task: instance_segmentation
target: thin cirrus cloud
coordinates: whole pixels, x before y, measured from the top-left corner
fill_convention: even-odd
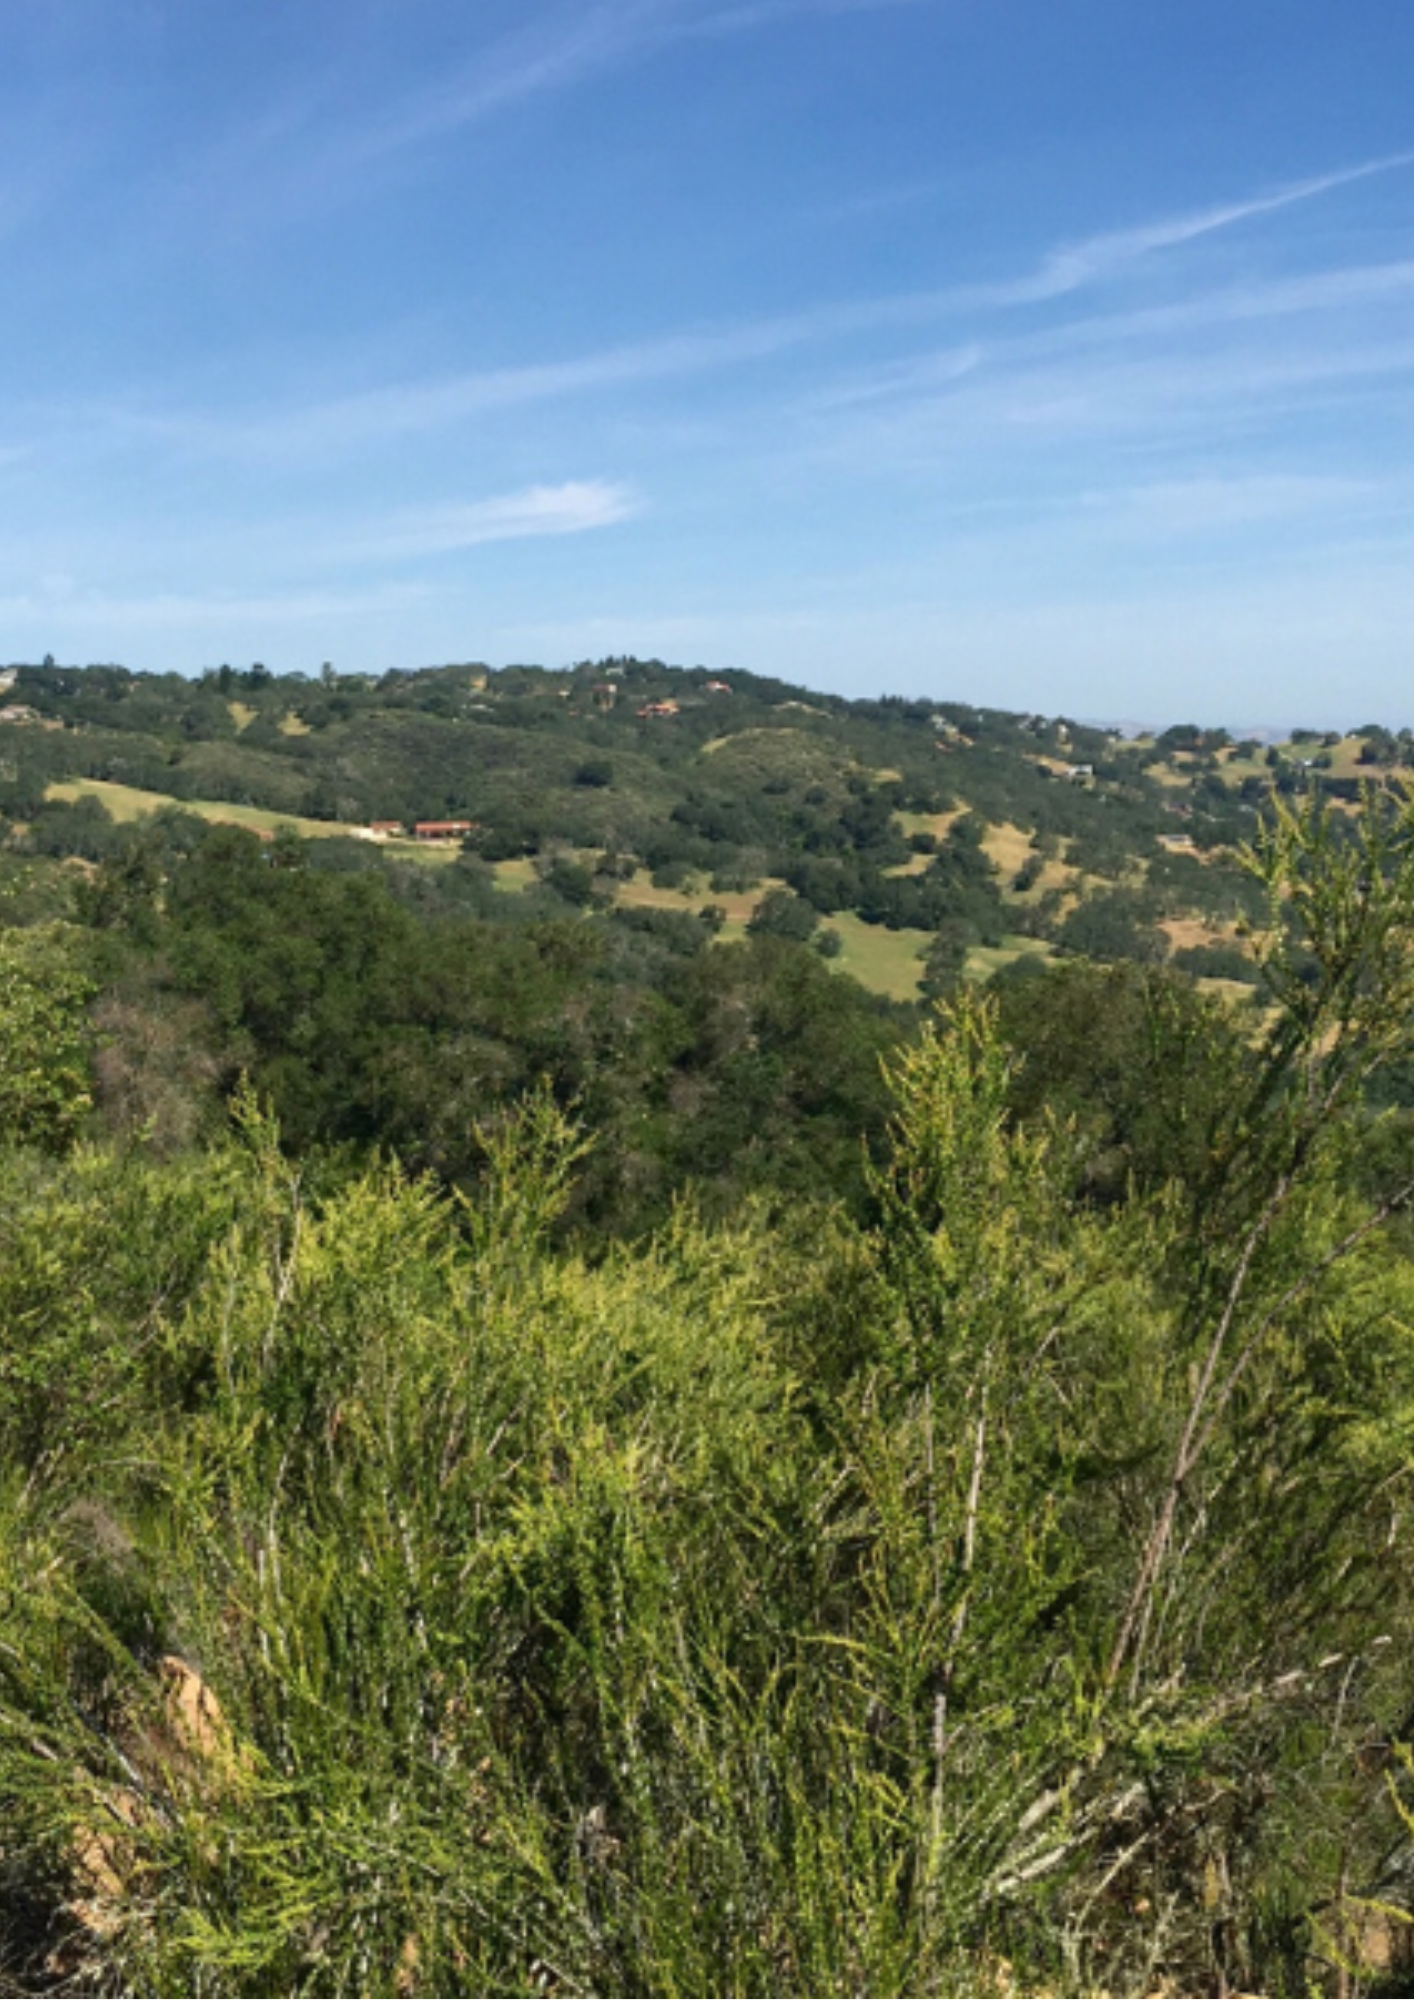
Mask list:
[[[480,370],[429,380],[397,383],[256,416],[215,417],[199,412],[125,408],[109,412],[108,424],[117,434],[143,437],[213,456],[253,459],[372,445],[508,409],[703,372],[771,355],[809,336],[810,328],[789,317],[706,334],[672,335],[660,340],[613,347],[569,361]],[[90,411],[82,416],[86,426],[93,422]]]
[[[320,177],[334,190],[352,170],[447,138],[538,96],[562,92],[687,40],[742,35],[807,15],[832,15],[938,4],[938,0],[751,0],[751,4],[703,7],[699,0],[611,0],[585,9],[561,9],[528,23],[431,88],[407,94],[383,115],[364,122],[357,138],[343,141],[323,162]]]
[[[931,408],[957,426],[965,421],[1002,437],[1008,430],[1053,426],[1062,432],[1080,423],[1121,430],[1143,415],[1173,421],[1225,405],[1240,405],[1250,419],[1308,392],[1358,393],[1382,380],[1414,373],[1414,330],[1386,332],[1375,326],[1334,339],[1316,303],[1317,324],[1274,330],[1249,296],[1240,312],[1212,316],[1208,324],[1221,327],[1224,316],[1249,329],[1247,339],[1198,343],[1161,337],[1184,331],[1183,323],[1145,314],[1112,314],[1046,333],[927,353],[848,372],[794,406],[804,418],[835,419],[877,411],[881,423],[911,425]],[[1289,301],[1274,303],[1271,318],[1295,319],[1297,309]],[[840,438],[847,443],[858,434],[845,430]]]
[[[938,0],[747,0],[742,4],[713,9],[681,29],[680,33],[707,36],[719,36],[773,26],[801,16],[814,15],[832,17],[936,5]]]
[[[427,143],[474,124],[521,101],[549,91],[563,89],[599,71],[631,59],[662,39],[678,10],[654,0],[597,6],[570,18],[532,24],[433,89],[414,94],[370,126],[341,153],[344,165],[354,158],[370,159]]]
[[[348,208],[384,179],[396,179],[419,154],[539,96],[571,89],[641,58],[680,29],[684,0],[602,0],[577,10],[560,5],[477,49],[472,58],[443,67],[436,82],[399,90],[394,79],[378,71],[371,96],[353,34],[339,61],[312,75],[303,69],[280,84],[265,81],[259,103],[244,107],[240,121],[204,143],[173,185],[166,177],[152,191],[152,205],[160,217],[196,213],[207,219],[214,200],[224,215],[261,223]]]
[[[1140,451],[1153,462],[1218,468],[1288,462],[1291,428],[1318,405],[1339,417],[1340,448],[1335,464],[1380,467],[1376,490],[1408,514],[1408,482],[1387,448],[1389,388],[1414,374],[1414,342],[1372,342],[1359,350],[1315,337],[1278,356],[1258,342],[1240,350],[1195,356],[1169,351],[1125,355],[1102,343],[1085,352],[1029,357],[1001,354],[970,374],[945,379],[916,370],[912,382],[892,379],[875,399],[801,414],[800,462],[814,467],[817,482],[842,471],[852,478],[920,480],[945,503],[979,494],[1000,499],[1012,517],[1044,512],[1054,490],[1073,498],[1077,451],[1119,470]],[[1130,523],[1158,534],[1161,524],[1147,514]]]
[[[1032,279],[1022,285],[1036,288],[1025,295],[1045,297],[1072,291],[1112,270],[1161,250],[1179,247],[1201,237],[1414,163],[1414,152],[1404,151],[1326,174],[1296,181],[1265,195],[1211,207],[1126,230],[1099,234],[1050,254]]]
[[[1010,436],[1036,441],[1120,434],[1144,425],[1172,435],[1194,424],[1231,421],[1228,444],[1264,419],[1381,396],[1387,384],[1414,374],[1414,260],[1227,285],[1159,305],[1124,303],[1025,330],[991,331],[985,341],[863,362],[800,394],[791,407],[837,450],[862,451],[870,438],[893,441],[914,459],[934,451],[940,425],[954,445],[972,448],[984,438],[999,446]]]
[[[901,7],[937,5],[939,0],[748,0],[748,4],[705,7],[693,0],[613,0],[608,4],[548,17],[509,39],[450,83],[407,104],[374,135],[374,147],[389,148],[418,143],[480,120],[519,101],[569,87],[598,72],[630,62],[684,40],[749,33],[807,15],[839,15]]]
[[[296,519],[264,524],[256,531],[204,531],[171,539],[195,574],[214,565],[224,574],[278,575],[292,560],[302,576],[323,574],[332,580],[353,567],[371,577],[381,571],[406,573],[402,585],[389,578],[389,588],[408,588],[419,564],[493,544],[575,535],[609,528],[643,510],[641,497],[624,485],[599,479],[531,487],[471,502],[402,509],[334,531]],[[19,604],[91,609],[106,587],[98,578],[84,583],[58,571],[44,572],[42,549],[19,551],[21,562],[39,581],[8,600],[0,595],[0,613]],[[119,539],[110,542],[103,570],[111,569],[116,556],[120,573],[141,570],[141,550]],[[184,593],[164,592],[143,600],[119,590],[111,602],[189,607],[199,600]],[[246,590],[241,602],[252,605],[259,593]],[[225,593],[219,591],[202,602],[225,602]],[[285,606],[295,600],[286,592],[277,600]]]
[[[475,502],[408,510],[370,528],[333,540],[320,552],[326,561],[413,561],[459,552],[485,544],[539,537],[573,535],[613,526],[641,510],[641,500],[624,485],[591,479],[531,488]]]
[[[568,360],[477,370],[428,380],[397,383],[263,414],[214,418],[199,411],[123,409],[110,415],[112,428],[205,455],[249,460],[326,452],[344,453],[504,410],[740,367],[798,348],[953,317],[1019,310],[1083,293],[1158,255],[1363,180],[1414,164],[1414,153],[1400,153],[1294,182],[1249,198],[1172,215],[1127,230],[1099,233],[1048,252],[1031,270],[1011,279],[825,304],[740,324],[620,345]],[[1253,317],[1363,299],[1405,288],[1414,266],[1397,265],[1329,273],[1226,292],[1150,311],[1190,318]],[[944,372],[972,372],[981,352],[974,343],[956,351]],[[893,362],[877,373],[881,389],[906,385],[909,364]],[[854,400],[871,393],[864,379],[838,387],[841,400]],[[917,365],[936,375],[937,363],[928,356]]]

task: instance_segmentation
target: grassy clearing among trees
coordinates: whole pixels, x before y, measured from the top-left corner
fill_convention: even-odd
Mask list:
[[[285,826],[303,838],[351,837],[355,830],[352,824],[306,818],[234,802],[204,799],[176,799],[171,795],[98,779],[56,781],[46,788],[46,797],[62,802],[89,798],[99,801],[118,825],[129,824],[175,807],[217,824],[237,825],[272,834]]]
[[[930,933],[908,929],[893,930],[865,923],[851,913],[839,913],[829,919],[829,927],[840,936],[841,950],[836,965],[868,988],[903,1002],[918,999],[923,971],[922,960],[931,941]]]

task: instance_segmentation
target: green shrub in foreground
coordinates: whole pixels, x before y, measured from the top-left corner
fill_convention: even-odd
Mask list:
[[[1212,1099],[1205,1167],[1100,1210],[1075,1201],[1067,1129],[1010,1122],[1011,1072],[990,1005],[964,995],[895,1066],[892,1142],[871,1169],[872,1218],[706,1228],[686,1207],[649,1243],[590,1264],[548,1246],[582,1142],[543,1093],[486,1134],[478,1198],[449,1197],[387,1165],[312,1192],[249,1103],[238,1139],[165,1168],[102,1155],[12,1163],[3,1189],[0,1548],[0,1963],[12,1987],[185,1992],[916,1992],[1353,1987],[1411,1899],[1399,1745],[1410,1713],[1408,1485],[1414,1398],[1410,1275],[1340,1171],[1348,1116],[1372,1064],[1401,1049],[1411,983],[1408,828],[1376,825],[1353,854],[1313,818],[1284,820],[1259,858],[1273,897],[1268,1040]]]

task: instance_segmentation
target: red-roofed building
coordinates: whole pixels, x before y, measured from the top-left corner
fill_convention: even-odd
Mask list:
[[[430,841],[448,841],[462,838],[473,830],[477,823],[467,820],[440,820],[414,823],[413,834],[416,839]]]

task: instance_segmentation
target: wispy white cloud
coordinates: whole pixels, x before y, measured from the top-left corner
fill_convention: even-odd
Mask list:
[[[829,201],[808,212],[809,219],[827,225],[858,222],[920,205],[938,197],[947,190],[948,183],[936,174],[928,177],[863,190],[846,198]]]
[[[178,567],[192,574],[219,574],[225,577],[296,575],[307,582],[357,569],[364,576],[415,568],[419,564],[496,543],[573,536],[614,526],[642,511],[641,497],[624,485],[600,479],[530,487],[473,501],[397,509],[332,525],[326,518],[308,519],[291,515],[238,525],[198,519],[185,528],[175,525],[163,542],[160,571]],[[79,599],[107,578],[139,579],[153,568],[146,529],[131,536],[113,527],[90,553],[87,581],[66,564],[66,537],[42,534],[6,542],[0,573],[22,597],[30,587],[51,605]],[[34,586],[20,587],[20,578],[35,578]]]
[[[1006,317],[990,320],[986,336],[961,347],[927,348],[880,361],[846,362],[798,393],[791,406],[822,451],[859,467],[940,464],[988,445],[994,452],[1123,440],[1169,441],[1206,432],[1211,448],[1224,458],[1257,429],[1291,415],[1342,410],[1348,418],[1414,383],[1414,260],[1220,287],[1157,306],[1127,302],[1107,311],[1100,300],[1086,310],[1022,329]],[[1382,435],[1396,406],[1388,405]]]
[[[640,510],[640,501],[626,486],[609,482],[593,480],[541,486],[474,502],[403,511],[379,522],[316,545],[311,552],[318,560],[341,562],[401,562],[445,555],[490,543],[548,536],[573,535],[616,525]]]
[[[396,64],[378,61],[385,44],[361,42],[355,25],[328,64],[265,81],[259,102],[241,104],[239,117],[208,138],[185,159],[178,184],[154,184],[150,198],[160,217],[209,218],[213,200],[220,202],[224,226],[259,227],[277,215],[282,221],[350,208],[372,187],[418,170],[420,157],[443,141],[540,97],[561,92],[643,59],[678,34],[694,0],[593,0],[577,8],[565,0],[526,10],[520,24],[509,33],[487,36],[470,8],[460,49],[408,84]]]
[[[346,451],[446,427],[482,415],[583,394],[644,386],[654,382],[766,358],[823,332],[821,316],[807,314],[765,320],[741,326],[623,345],[571,360],[483,370],[390,385],[294,407],[277,408],[244,417],[216,417],[197,412],[128,405],[77,414],[85,425],[98,423],[120,436],[140,437],[200,453],[244,459],[280,458],[327,450]]]
[[[1304,203],[1356,183],[1414,166],[1414,150],[1379,157],[1340,170],[1287,183],[1264,194],[1165,215],[1126,229],[1097,232],[1048,250],[1034,267],[1013,277],[882,299],[855,308],[872,323],[973,310],[1001,309],[1046,303],[1094,287],[1163,252],[1180,249],[1203,238]],[[913,199],[929,190],[927,184],[864,200],[863,204]]]
[[[799,347],[836,342],[880,330],[1010,312],[1092,289],[1133,265],[1218,232],[1318,197],[1347,184],[1414,164],[1414,154],[1398,154],[1288,184],[1267,194],[1156,219],[1128,230],[1098,233],[1047,253],[1034,269],[1013,279],[821,304],[745,323],[678,333],[567,359],[404,382],[240,417],[210,417],[199,411],[129,408],[108,413],[111,428],[200,453],[251,460],[358,450],[403,436],[439,429],[493,412],[750,365]],[[1147,308],[1149,323],[1250,318],[1367,302],[1414,286],[1414,263],[1394,263],[1221,290],[1172,306]],[[835,391],[841,400],[908,388],[910,368],[933,380],[975,370],[982,348],[976,341],[948,355],[887,364],[874,373],[875,391],[864,374]],[[635,16],[660,10],[638,7]]]
[[[1013,296],[1043,298],[1069,292],[1156,252],[1184,245],[1194,240],[1317,197],[1362,180],[1414,164],[1414,152],[1401,152],[1358,164],[1354,167],[1296,181],[1263,195],[1164,218],[1132,228],[1094,235],[1050,252],[1032,278],[1019,281]]]
[[[828,303],[787,314],[616,346],[567,359],[411,380],[303,403],[271,404],[243,415],[152,404],[37,412],[0,452],[0,469],[23,456],[88,463],[105,448],[150,462],[152,450],[264,472],[365,459],[403,441],[549,403],[602,399],[651,423],[646,390],[692,377],[734,374],[731,410],[713,417],[707,448],[737,452],[788,482],[837,467],[854,477],[923,476],[941,490],[1023,455],[1062,474],[1064,455],[1082,448],[1198,453],[1226,463],[1239,438],[1274,437],[1287,412],[1371,409],[1392,382],[1414,381],[1414,259],[1231,283],[1156,305],[1127,287],[1115,298],[1107,283],[1125,268],[1407,162],[1402,155],[1287,184],[1274,192],[1095,235],[1048,254],[1028,276],[999,284]],[[626,519],[639,505],[630,489],[607,481],[572,481],[353,525],[342,539],[324,523],[274,538],[322,563],[407,562],[501,539],[578,533]],[[885,360],[855,360],[854,336],[950,321],[977,334]],[[808,346],[820,351],[783,392],[773,362]],[[1029,303],[1065,294],[1088,308],[1031,322]],[[680,394],[671,406],[680,432],[686,406]]]
[[[683,24],[680,33],[707,36],[721,36],[771,26],[798,16],[841,17],[851,15],[939,5],[941,0],[741,0],[741,4],[715,8],[696,19]]]
[[[802,16],[829,16],[940,4],[940,0],[744,0],[738,5],[703,5],[701,0],[600,0],[600,4],[546,14],[467,64],[435,88],[409,97],[363,134],[359,148],[367,155],[390,152],[425,143],[478,123],[525,100],[569,88],[595,75],[639,61],[684,40],[742,35]]]
[[[369,122],[343,156],[369,158],[420,145],[473,125],[521,101],[567,87],[595,73],[616,66],[646,52],[671,32],[677,10],[666,0],[613,0],[578,12],[542,17],[457,69],[431,89],[408,95],[381,117]]]
[[[1155,442],[1204,434],[1226,457],[1240,438],[1297,410],[1310,417],[1323,402],[1342,409],[1385,395],[1391,383],[1414,381],[1414,327],[1370,331],[1364,338],[1331,339],[1323,326],[1277,342],[1262,328],[1245,340],[1196,346],[1137,338],[1133,330],[1099,321],[1060,336],[991,343],[965,371],[950,357],[921,356],[885,369],[868,369],[799,406],[802,420],[823,452],[859,468],[977,465],[978,450],[1032,452],[1128,439]]]
[[[880,403],[899,396],[915,397],[939,391],[982,368],[991,348],[977,341],[960,348],[949,348],[844,372],[804,399],[803,406],[812,411],[844,410],[856,406]]]
[[[822,16],[941,4],[943,0],[745,0],[743,5],[710,5],[701,0],[601,0],[587,7],[556,6],[452,68],[433,86],[413,90],[360,120],[356,134],[345,133],[321,154],[316,147],[304,180],[349,197],[359,169],[428,146],[542,96],[568,91],[599,76],[648,60],[677,43],[704,38],[719,39],[758,31],[801,16]]]

